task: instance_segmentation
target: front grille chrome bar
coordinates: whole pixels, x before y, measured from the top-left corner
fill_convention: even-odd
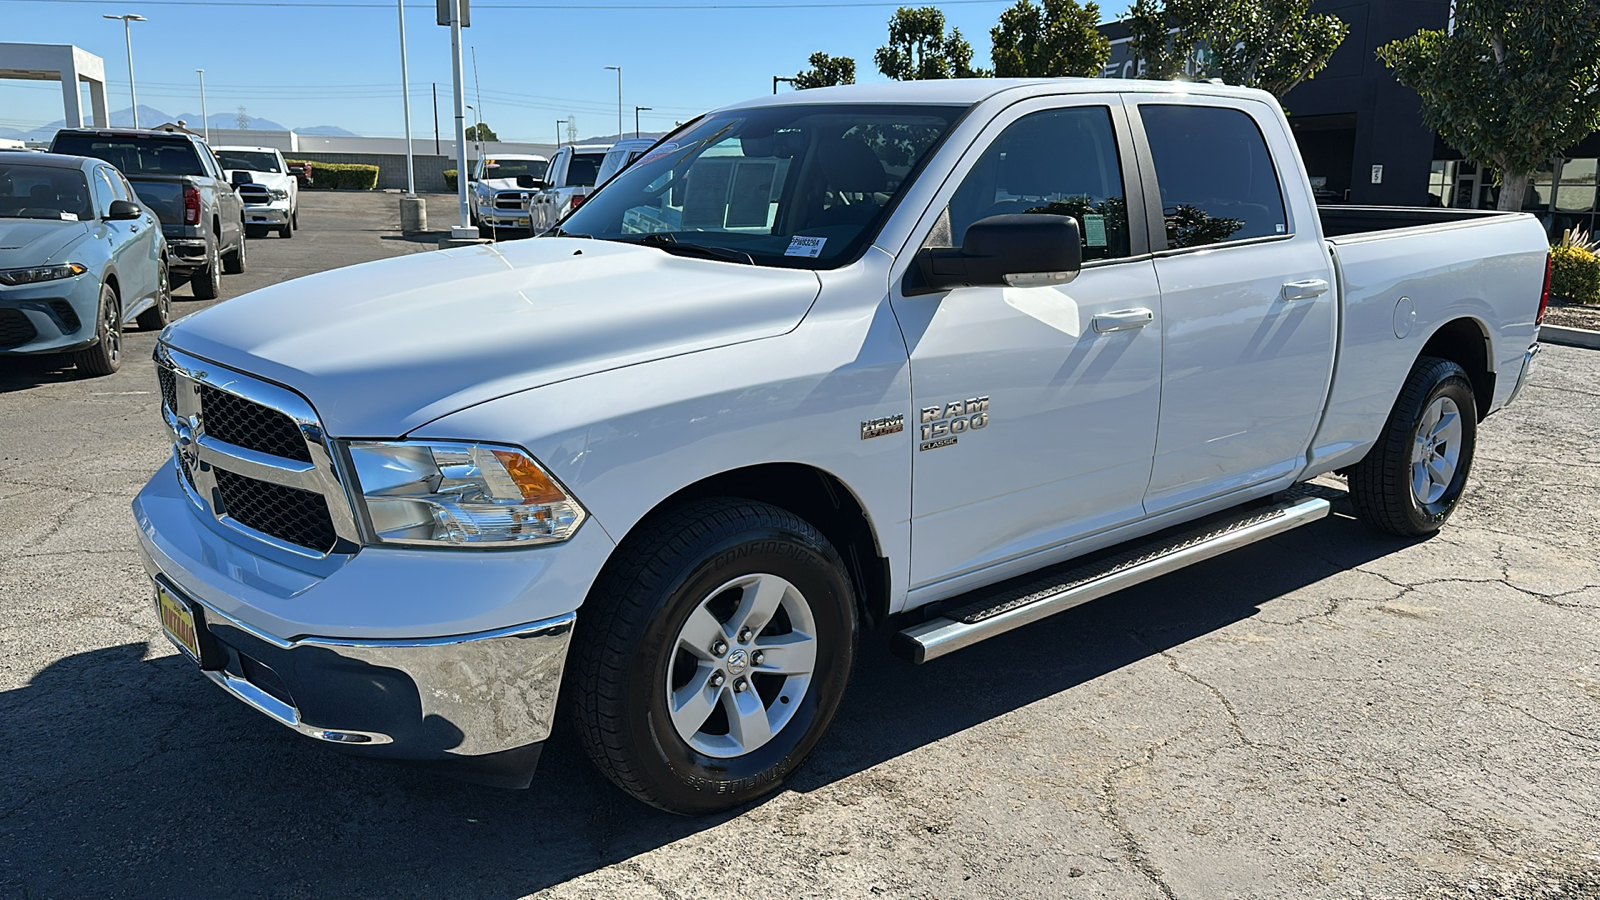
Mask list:
[[[360,545],[361,538],[344,485],[343,470],[313,408],[303,397],[289,390],[184,353],[160,343],[155,350],[155,362],[174,374],[176,410],[163,407],[163,417],[174,442],[174,465],[182,469],[186,459],[193,484],[180,477],[193,502],[223,524],[244,535],[301,556],[322,558],[334,552],[302,546],[268,536],[216,508],[218,494],[215,470],[219,468],[252,479],[319,494],[324,500],[336,534],[349,553]],[[238,446],[205,434],[200,386],[228,393],[286,416],[298,430],[311,461],[306,463]]]

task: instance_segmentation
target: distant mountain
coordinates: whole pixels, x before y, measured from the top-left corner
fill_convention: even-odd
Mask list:
[[[316,136],[329,136],[358,137],[359,135],[341,127],[330,125],[319,125],[315,126],[298,128],[294,129],[298,134]]]
[[[187,112],[175,116],[150,106],[139,104],[139,124],[145,128],[182,120],[190,130],[200,132],[204,130],[199,113]],[[0,127],[0,137],[47,142],[66,124],[64,118],[27,132]],[[215,139],[225,140],[217,133],[238,130],[237,114],[219,112],[208,117],[210,129]],[[332,125],[321,125],[297,130],[300,133],[311,135],[344,136],[358,136],[348,130]],[[275,121],[259,117],[248,117],[248,130],[287,131],[287,127]],[[111,127],[129,127],[134,124],[130,107],[110,112],[109,118]]]

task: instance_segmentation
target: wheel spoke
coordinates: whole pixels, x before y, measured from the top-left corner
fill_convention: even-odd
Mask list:
[[[1427,461],[1417,461],[1413,466],[1412,490],[1416,498],[1424,503],[1431,502],[1430,498],[1432,481]]]
[[[747,690],[743,692],[728,691],[724,694],[723,701],[729,723],[729,737],[741,747],[743,753],[764,745],[771,738],[771,726],[767,711],[757,691]]]
[[[672,693],[669,712],[676,729],[685,740],[689,740],[702,729],[714,710],[719,693],[726,691],[726,685],[719,687],[711,685],[711,677],[716,669],[705,665],[699,665],[695,674],[684,687]]]
[[[692,613],[680,632],[678,645],[700,659],[708,661],[716,659],[710,649],[714,643],[720,640],[727,640],[727,635],[722,624],[702,605]]]
[[[762,638],[753,648],[764,655],[762,662],[755,667],[754,672],[760,674],[809,675],[815,670],[817,642],[813,636],[799,632],[792,632],[788,634]]]
[[[1438,457],[1429,463],[1427,467],[1432,482],[1441,488],[1447,488],[1453,477],[1455,466],[1447,457]]]
[[[1460,431],[1459,415],[1452,412],[1448,412],[1441,415],[1429,432],[1437,441],[1444,441],[1453,439]]]
[[[782,578],[762,574],[755,583],[746,587],[739,607],[729,622],[735,626],[734,634],[745,628],[758,634],[770,621],[777,610],[789,585]]]

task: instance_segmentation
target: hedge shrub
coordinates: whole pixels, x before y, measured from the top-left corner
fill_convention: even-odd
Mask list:
[[[315,188],[359,190],[372,190],[376,188],[380,167],[373,165],[345,164],[311,161],[311,172]]]
[[[447,169],[443,171],[443,176],[449,191],[453,192],[457,191],[457,184],[458,170],[454,169]]]
[[[1584,248],[1563,243],[1552,248],[1551,293],[1575,302],[1587,304],[1600,304],[1600,256]]]

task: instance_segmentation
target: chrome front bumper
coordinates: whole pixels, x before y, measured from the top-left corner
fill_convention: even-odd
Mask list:
[[[245,205],[244,210],[244,217],[247,225],[263,225],[267,224],[280,226],[287,223],[290,217],[289,200],[276,201],[274,205]],[[282,202],[282,206],[275,205]]]

